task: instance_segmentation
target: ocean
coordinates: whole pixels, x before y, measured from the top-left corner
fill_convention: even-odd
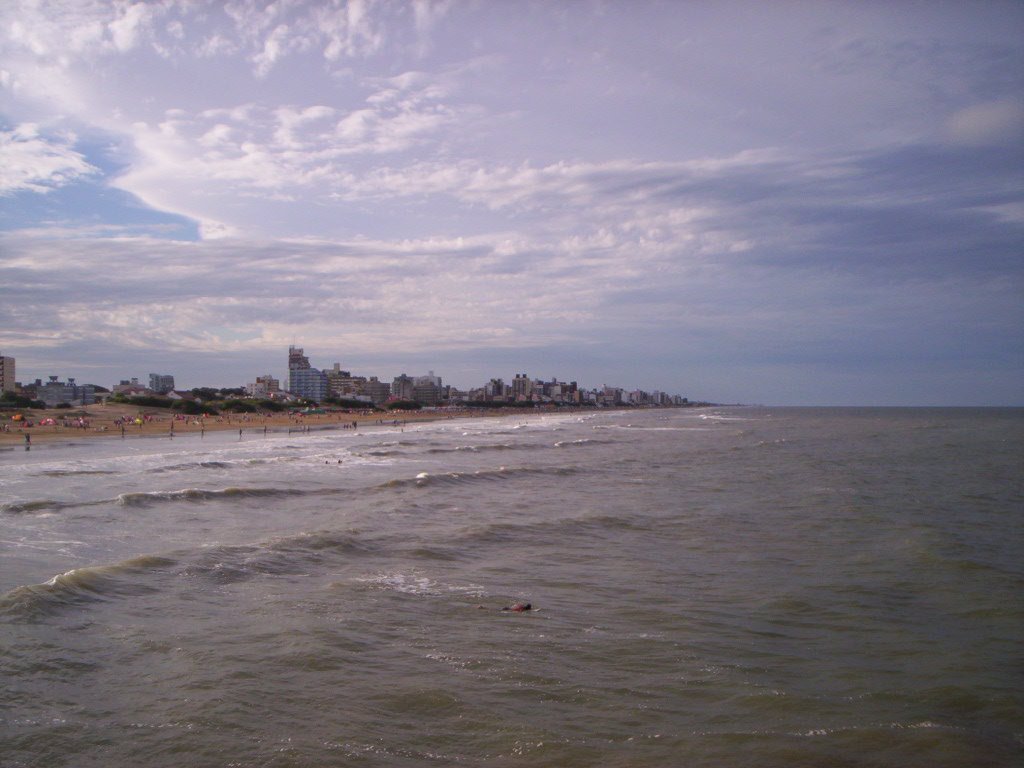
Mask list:
[[[0,766],[15,767],[346,766],[1019,766],[1024,760],[1024,417],[1022,409],[776,408],[734,407],[540,414],[293,434],[90,440],[0,451]],[[518,602],[530,602],[530,611],[501,611]]]

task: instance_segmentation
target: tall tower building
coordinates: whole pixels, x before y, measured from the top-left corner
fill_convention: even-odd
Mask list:
[[[413,378],[403,373],[394,378],[391,387],[391,395],[397,399],[404,400],[412,400],[414,396],[415,383]]]
[[[326,396],[328,384],[326,375],[318,369],[312,367],[302,348],[290,346],[288,359],[289,381],[289,391],[294,395],[320,403]]]
[[[513,398],[517,400],[522,399],[529,399],[533,392],[533,384],[529,377],[524,373],[520,374],[516,374],[512,383],[512,390]]]
[[[304,355],[304,350],[301,348],[289,346],[288,366],[289,370],[296,369],[307,369],[311,368],[308,357]]]
[[[15,388],[15,359],[12,357],[0,355],[0,393],[5,392],[14,392]]]

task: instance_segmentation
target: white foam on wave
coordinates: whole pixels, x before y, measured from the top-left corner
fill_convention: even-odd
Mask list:
[[[712,431],[708,428],[704,427],[687,426],[673,427],[650,427],[631,424],[614,424],[610,425],[596,425],[592,426],[592,430],[606,430],[643,431],[656,432],[661,431],[665,432],[672,431],[685,431],[689,432],[696,431]]]
[[[709,414],[700,414],[698,418],[702,420],[713,420],[717,422],[738,421],[749,421],[754,420],[748,417],[727,416],[716,413]]]
[[[804,737],[816,737],[827,736],[838,733],[863,731],[868,730],[906,730],[931,729],[962,730],[956,726],[943,725],[930,721],[922,721],[910,723],[891,722],[887,723],[874,723],[863,725],[838,726],[826,728],[813,728],[806,731],[789,733],[790,735]]]
[[[464,585],[453,585],[441,583],[415,572],[385,572],[369,576],[358,577],[355,581],[390,591],[413,595],[430,596],[439,596],[452,594],[479,597],[484,595],[484,590],[482,586],[474,584]]]

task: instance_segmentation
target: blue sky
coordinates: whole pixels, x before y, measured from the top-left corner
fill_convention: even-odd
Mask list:
[[[666,391],[704,399],[781,404],[1024,404],[1024,6],[1019,3],[582,2],[161,1],[11,0],[0,5],[0,353],[16,357],[21,381],[54,374],[109,386],[122,378],[172,372],[180,386],[237,386],[265,373],[283,374],[288,344],[302,345],[314,364],[385,378],[434,370],[447,382],[466,387],[515,374]]]

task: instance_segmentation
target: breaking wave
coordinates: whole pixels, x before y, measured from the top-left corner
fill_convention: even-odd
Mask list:
[[[199,579],[217,586],[242,582],[264,575],[302,574],[329,558],[345,558],[372,553],[376,547],[351,532],[314,532],[279,538],[255,545],[220,545],[173,553],[167,556],[145,555],[114,564],[78,568],[55,576],[45,583],[20,586],[0,596],[0,615],[31,620],[49,616],[71,607],[79,607],[92,603],[135,597],[162,591],[163,585],[152,579],[154,575],[174,579]]]
[[[394,479],[379,485],[378,489],[397,489],[409,487],[436,487],[468,485],[483,483],[497,483],[524,477],[537,476],[572,476],[585,470],[572,467],[511,468],[501,467],[496,469],[467,472],[452,472],[433,474],[422,471],[413,478]]]
[[[158,591],[156,587],[145,584],[140,578],[146,572],[169,568],[175,565],[175,561],[169,558],[154,556],[142,556],[111,565],[83,567],[55,576],[45,583],[17,587],[0,597],[0,614],[26,618],[40,618],[67,607],[118,598],[142,595]]]
[[[190,488],[172,491],[133,492],[120,494],[115,500],[118,505],[130,507],[146,507],[165,502],[185,501],[196,503],[214,500],[256,498],[290,497],[311,495],[319,492],[302,489],[228,487],[224,489],[206,489]]]
[[[488,444],[476,446],[472,445],[464,445],[440,448],[432,448],[426,451],[427,454],[440,454],[466,452],[502,451],[509,450],[521,450],[523,447],[505,443],[500,444]]]
[[[155,469],[150,471],[156,473],[164,473],[200,469],[226,469],[233,466],[235,462],[215,461],[202,461],[198,462],[189,462],[171,465]]]
[[[0,504],[0,514],[27,514],[57,512],[69,508],[96,505],[106,503],[102,501],[63,501],[43,499],[15,502],[8,502]]]

